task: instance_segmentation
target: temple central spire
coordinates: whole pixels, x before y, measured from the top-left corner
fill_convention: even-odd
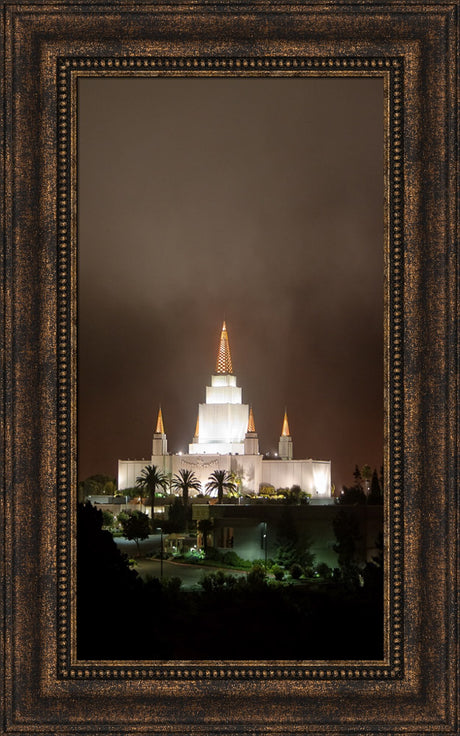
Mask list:
[[[231,357],[229,343],[227,330],[225,320],[223,323],[220,339],[217,357],[215,373],[217,374],[233,374],[233,371]]]
[[[189,454],[239,454],[243,455],[246,431],[248,426],[249,406],[242,403],[242,389],[237,386],[237,379],[233,372],[227,329],[225,321],[222,326],[216,362],[215,371],[211,376],[211,385],[206,387],[206,396],[205,403],[200,403],[197,427],[195,436],[189,446]]]

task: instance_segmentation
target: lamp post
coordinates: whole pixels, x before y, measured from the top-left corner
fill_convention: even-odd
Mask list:
[[[267,522],[265,521],[263,522],[264,526],[263,535],[264,548],[265,568],[265,572],[267,569],[268,549],[267,527]]]

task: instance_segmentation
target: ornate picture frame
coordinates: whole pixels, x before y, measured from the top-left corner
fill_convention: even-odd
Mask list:
[[[3,203],[4,235],[2,293],[4,312],[4,461],[2,511],[4,579],[2,733],[231,733],[458,733],[457,675],[458,503],[457,178],[457,3],[280,5],[272,2],[199,4],[3,4],[4,69],[3,80]],[[77,82],[79,75],[113,75],[324,76],[382,76],[385,84],[385,511],[387,563],[385,573],[385,659],[381,662],[226,662],[78,662],[75,643],[76,363],[77,148],[76,144]]]

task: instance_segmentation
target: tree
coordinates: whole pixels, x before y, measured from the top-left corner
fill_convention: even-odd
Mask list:
[[[380,487],[382,490],[383,493],[384,483],[384,468],[382,464],[380,467],[379,481]]]
[[[362,479],[366,481],[370,481],[371,479],[372,474],[371,467],[367,464],[366,464],[362,466],[361,471],[361,475]]]
[[[142,581],[135,571],[131,569],[126,555],[118,549],[109,531],[102,530],[102,512],[88,502],[84,506],[78,503],[77,516],[77,589],[76,604],[77,626],[77,645],[78,657],[84,659],[100,658],[107,659],[120,656],[126,658],[134,653],[124,648],[132,648],[132,640],[120,637],[120,621],[132,621],[143,603],[141,596]],[[101,636],[101,628],[105,636]],[[143,655],[139,651],[139,659]]]
[[[368,504],[374,505],[383,504],[383,496],[382,491],[376,469],[374,469],[371,482],[370,491],[368,498]]]
[[[154,519],[154,514],[155,494],[158,489],[166,490],[167,484],[167,477],[161,470],[154,465],[147,465],[136,479],[136,486],[148,492],[151,509],[152,524]]]
[[[103,474],[94,474],[79,482],[78,485],[79,496],[86,498],[86,497],[96,495],[114,495],[117,489],[115,477]]]
[[[372,475],[372,473],[370,465],[366,464],[362,466],[361,471],[361,476],[363,481],[364,489],[365,493],[368,494],[370,489],[370,483]]]
[[[339,503],[346,505],[366,504],[366,496],[361,486],[356,484],[356,485],[349,487],[343,486],[341,494],[339,498]]]
[[[290,504],[294,504],[298,505],[300,502],[302,491],[299,485],[293,485],[285,494],[286,499],[286,503]]]
[[[230,492],[235,492],[235,484],[231,479],[231,474],[225,470],[216,470],[209,476],[209,480],[206,486],[206,492],[211,493],[217,490],[218,503],[222,503],[223,499],[224,490]]]
[[[353,511],[340,510],[333,522],[333,528],[337,541],[333,547],[338,556],[338,563],[341,570],[342,578],[347,585],[352,588],[356,588],[359,583],[359,569],[356,559],[356,543],[361,537],[358,518]]]
[[[378,595],[382,596],[383,594],[384,557],[384,550],[383,533],[379,532],[375,545],[377,550],[377,554],[373,556],[371,561],[367,562],[363,572],[364,584],[365,590],[372,595],[376,596]]]
[[[129,540],[134,540],[137,546],[138,554],[140,554],[139,540],[147,539],[150,531],[150,525],[148,515],[140,511],[133,511],[128,517],[128,519],[122,521],[123,535]]]
[[[188,517],[187,510],[189,495],[189,491],[192,490],[201,491],[201,484],[193,471],[185,469],[180,469],[178,473],[173,476],[172,483],[173,489],[182,493],[183,502],[185,509],[185,528],[188,532]]]
[[[209,519],[204,518],[198,521],[198,529],[202,535],[203,539],[203,550],[206,557],[208,547],[208,535],[213,528],[213,522]]]
[[[312,564],[315,556],[310,550],[312,544],[312,540],[306,531],[299,535],[294,520],[292,507],[288,505],[283,508],[283,511],[279,518],[277,529],[276,538],[277,549],[275,554],[276,562],[284,567],[288,570],[295,562],[303,567],[307,567]]]
[[[126,496],[130,498],[134,498],[139,496],[139,488],[135,487],[128,487],[130,488],[126,488],[119,492],[119,495]]]
[[[169,507],[168,519],[162,522],[163,530],[168,533],[178,533],[183,532],[186,525],[186,513],[187,509],[184,505],[182,499],[178,497],[174,497],[172,502]]]
[[[362,477],[361,472],[358,465],[356,463],[353,473],[354,480],[356,486],[362,487]]]
[[[324,562],[320,562],[316,567],[316,571],[321,578],[328,580],[332,577],[332,570],[328,564]]]
[[[114,517],[112,513],[108,510],[102,510],[102,523],[103,527],[113,527],[114,523]]]

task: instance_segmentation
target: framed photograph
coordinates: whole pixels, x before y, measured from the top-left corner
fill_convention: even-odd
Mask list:
[[[138,576],[123,596],[121,584],[102,584],[114,574],[101,568],[103,534],[98,542],[88,529],[93,509],[79,509],[77,565],[77,656],[86,658],[172,659],[384,659],[383,593],[383,347],[384,275],[384,114],[386,93],[383,77],[309,74],[266,76],[123,77],[78,76],[77,128],[78,168],[78,441],[77,464],[81,501],[98,506],[118,547],[134,556]],[[156,628],[139,639],[120,633],[121,622],[135,619],[141,610]],[[145,474],[157,480],[156,494],[140,485]],[[132,529],[144,538],[127,540],[122,531]],[[120,597],[129,602],[126,612],[120,609]],[[340,627],[333,612],[341,608]],[[281,624],[290,619],[289,633]]]
[[[3,624],[2,733],[168,733],[175,734],[350,733],[458,733],[457,668],[458,522],[457,147],[457,4],[284,6],[265,2],[255,5],[40,5],[4,3],[3,248],[4,365]],[[102,610],[93,602],[111,589],[109,573],[100,569],[87,618],[81,617],[83,558],[91,571],[94,538],[77,533],[77,500],[89,495],[78,482],[117,461],[119,491],[127,490],[145,464],[162,462],[171,482],[186,464],[204,476],[225,459],[241,498],[282,489],[304,518],[338,511],[341,485],[349,485],[345,463],[382,465],[383,523],[381,615],[368,639],[375,610],[361,591],[359,612],[340,603],[323,632],[296,597],[305,588],[315,609],[312,585],[293,583],[283,605],[262,587],[256,608],[247,608],[243,585],[215,596],[209,619],[189,594],[159,586],[126,604],[127,587]],[[208,516],[214,524],[213,546],[236,554],[253,515],[264,577],[268,569],[267,531],[275,516],[235,504],[223,505],[195,503],[193,522]],[[233,414],[246,425],[242,437],[222,440],[216,461],[206,427],[218,434],[216,394],[235,394],[241,373],[246,406],[235,399]],[[330,443],[333,473],[321,484],[317,463],[326,460]],[[144,460],[128,461],[147,433]],[[292,475],[295,462],[307,464],[299,486]],[[293,460],[294,425],[303,461]],[[197,408],[213,370],[206,403]],[[223,617],[233,599],[240,608]],[[108,647],[91,649],[94,641],[108,641]],[[91,540],[84,559],[81,539]],[[276,414],[280,428],[267,429]]]

